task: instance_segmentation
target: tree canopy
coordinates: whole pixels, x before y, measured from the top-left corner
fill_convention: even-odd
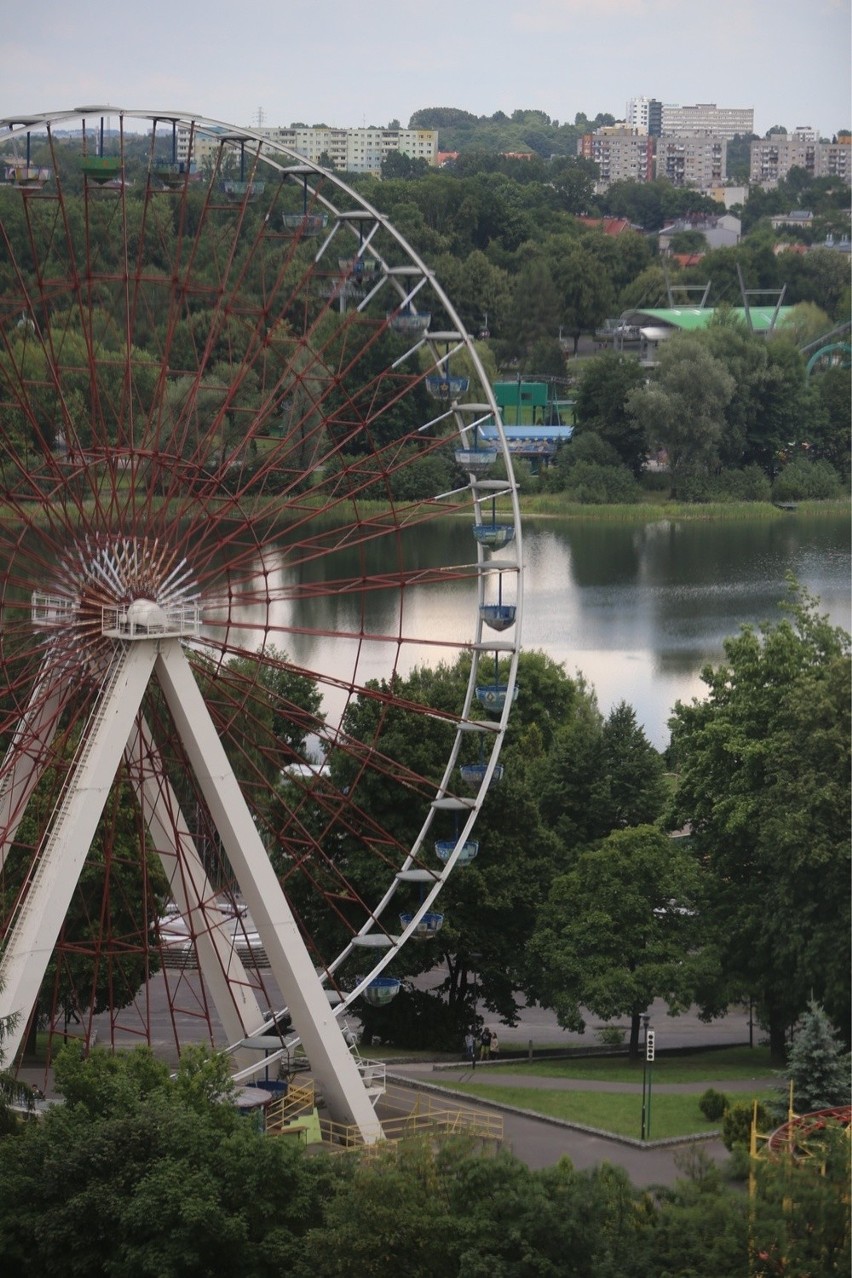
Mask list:
[[[613,831],[598,847],[580,853],[567,873],[554,879],[547,902],[541,910],[530,945],[532,985],[540,1001],[555,1008],[561,1025],[581,1032],[585,1026],[584,1008],[607,1021],[623,1016],[631,1017],[631,1053],[635,1056],[638,1047],[639,1018],[656,998],[665,998],[672,1010],[689,1005],[691,990],[685,964],[697,938],[693,919],[698,875],[694,864],[679,844],[651,825]]]
[[[703,991],[706,1004],[723,1004],[738,996],[753,997],[768,1028],[774,1055],[782,1057],[786,1031],[804,1011],[810,998],[817,998],[838,1026],[850,1024],[849,768],[850,753],[850,636],[817,612],[817,601],[791,582],[787,617],[778,623],[746,628],[725,642],[725,662],[702,672],[708,695],[703,700],[677,704],[670,725],[678,783],[670,814],[675,828],[690,828],[692,845],[707,877],[701,909],[712,938],[716,986]]]

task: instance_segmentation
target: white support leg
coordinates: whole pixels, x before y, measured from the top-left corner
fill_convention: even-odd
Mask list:
[[[116,653],[92,717],[84,729],[80,745],[51,826],[39,850],[37,864],[27,890],[14,917],[0,965],[0,1014],[18,1017],[4,1044],[7,1062],[15,1058],[53,950],[115,777],[117,768],[157,657],[155,643],[126,645]]]
[[[263,944],[274,975],[287,1002],[296,1029],[309,1056],[312,1071],[320,1086],[334,1121],[358,1127],[363,1143],[372,1144],[384,1137],[353,1057],[349,1050],[254,823],[235,776],[185,656],[177,639],[162,642],[155,671],[179,734]]]
[[[223,929],[223,921],[217,910],[211,909],[215,896],[147,723],[142,717],[133,728],[125,753],[131,779],[149,834],[169,880],[171,892],[181,914],[187,921],[196,950],[199,970],[207,986],[229,1044],[233,1044],[261,1030],[266,1020],[239,955]],[[232,1054],[241,1069],[258,1063],[257,1052],[241,1051]]]
[[[47,654],[23,715],[0,768],[0,870],[3,867],[30,798],[43,772],[47,752],[55,734],[61,707],[67,690],[59,669]]]

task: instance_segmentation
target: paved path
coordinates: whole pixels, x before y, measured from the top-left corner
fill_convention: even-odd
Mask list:
[[[578,1170],[590,1169],[605,1163],[623,1167],[635,1187],[642,1188],[654,1185],[672,1185],[682,1174],[677,1161],[688,1148],[689,1142],[673,1145],[652,1143],[642,1146],[573,1127],[561,1121],[532,1115],[501,1104],[494,1104],[503,1117],[505,1146],[532,1169],[540,1169],[555,1165],[566,1155]],[[402,1072],[398,1067],[387,1080],[407,1091],[405,1084],[409,1084],[410,1105],[414,1104],[416,1097],[414,1085],[430,1087],[423,1070]],[[720,1139],[710,1138],[696,1143],[715,1161],[722,1164],[729,1156]],[[439,1087],[439,1093],[449,1098],[455,1095],[466,1107],[487,1104],[481,1098]],[[471,1071],[459,1071],[466,1080]],[[546,1080],[537,1079],[537,1085],[546,1085]]]
[[[491,1102],[503,1115],[506,1146],[534,1170],[551,1166],[567,1155],[577,1169],[588,1169],[606,1162],[623,1167],[635,1186],[670,1185],[683,1174],[677,1163],[687,1150],[690,1142],[642,1146],[573,1127],[562,1121],[533,1115],[496,1102]],[[475,1082],[478,1087],[507,1086],[554,1091],[642,1092],[642,1083],[620,1083],[602,1080],[560,1079],[524,1073],[522,1060],[510,1070],[489,1063],[451,1065],[422,1062],[389,1066],[388,1079],[401,1086],[435,1088],[447,1095],[453,1095],[452,1082]],[[721,1033],[699,1021],[697,1017],[689,1016],[670,1022],[672,1046],[705,1046],[748,1042],[744,1019],[737,1015],[721,1025]],[[729,1093],[773,1086],[774,1079],[757,1074],[751,1079],[673,1083],[654,1082],[654,1094],[700,1094],[709,1087]],[[695,1141],[708,1156],[721,1165],[730,1155],[718,1137]],[[458,1099],[469,1105],[489,1103],[466,1092],[457,1092]],[[505,1027],[501,1027],[501,1041],[506,1043]]]

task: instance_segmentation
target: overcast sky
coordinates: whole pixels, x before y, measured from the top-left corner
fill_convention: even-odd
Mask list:
[[[811,125],[827,136],[850,125],[850,0],[544,0],[236,0],[149,0],[145,3],[94,3],[90,0],[7,0],[2,27],[0,118],[90,104],[184,110],[246,126],[262,117],[266,125],[321,122],[338,126],[385,125],[396,116],[405,126],[415,109],[454,105],[479,115],[534,107],[563,122],[604,111],[621,118],[628,98],[647,96],[682,105],[713,102],[722,107],[753,107],[758,135],[773,125]]]

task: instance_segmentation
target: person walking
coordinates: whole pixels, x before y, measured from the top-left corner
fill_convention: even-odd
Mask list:
[[[490,1056],[492,1060],[497,1057],[499,1053],[499,1049],[498,1036],[496,1030],[491,1030]]]
[[[489,1060],[490,1056],[492,1037],[492,1032],[488,1027],[484,1027],[481,1034],[480,1041],[480,1060]]]
[[[475,1068],[476,1060],[476,1040],[472,1030],[468,1030],[464,1040],[465,1050],[466,1057],[470,1064],[472,1069]]]

